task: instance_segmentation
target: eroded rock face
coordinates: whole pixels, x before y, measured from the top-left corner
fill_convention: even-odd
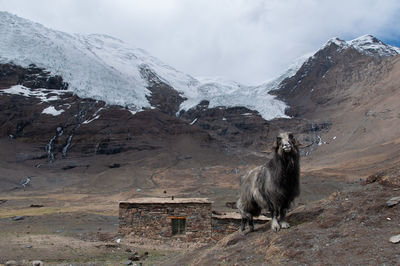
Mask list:
[[[261,141],[267,136],[268,130],[268,122],[265,120],[256,112],[243,107],[234,107],[230,108],[224,107],[208,108],[208,101],[203,101],[195,108],[191,109],[181,114],[180,118],[184,119],[189,123],[202,129],[210,133],[214,138],[237,145],[243,144],[244,146],[248,146],[259,143]]]
[[[68,89],[68,83],[64,82],[61,76],[56,75],[52,75],[47,71],[32,64],[28,68],[24,68],[13,64],[0,64],[0,89],[8,88],[13,85],[19,84],[31,88],[42,88],[54,90],[64,90]]]
[[[151,95],[146,97],[152,106],[157,108],[162,112],[171,116],[175,116],[179,110],[179,106],[185,99],[173,88],[169,85],[162,81],[147,65],[144,64],[140,66],[140,72],[142,76],[148,83],[147,89],[151,91]]]

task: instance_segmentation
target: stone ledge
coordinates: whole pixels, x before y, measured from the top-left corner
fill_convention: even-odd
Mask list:
[[[144,198],[134,198],[124,201],[120,201],[119,204],[176,204],[185,203],[183,204],[192,203],[206,203],[211,204],[212,202],[210,199],[206,198],[176,198],[172,199],[171,197],[165,198],[146,197]]]

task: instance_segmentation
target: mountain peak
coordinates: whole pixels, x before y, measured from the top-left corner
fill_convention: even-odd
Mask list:
[[[329,39],[325,45],[324,44],[324,48],[326,46],[332,45],[330,44],[335,44],[337,46],[342,47],[346,47],[348,46],[347,42],[337,37],[335,37],[330,39]]]
[[[385,43],[370,34],[366,34],[355,39],[349,41],[345,41],[341,39],[336,37],[329,40],[327,42],[321,49],[325,49],[333,44],[339,47],[339,51],[345,49],[352,47],[361,53],[368,56],[379,57],[388,57],[400,54],[400,48],[385,44]]]
[[[400,54],[400,48],[389,45],[386,44],[372,35],[368,34],[359,37],[355,39],[348,42],[351,46],[360,52],[369,56],[380,57],[389,57],[395,55]]]
[[[356,42],[362,42],[379,43],[383,43],[374,36],[370,34],[366,34],[366,35],[361,36],[355,39],[350,41],[351,43]]]

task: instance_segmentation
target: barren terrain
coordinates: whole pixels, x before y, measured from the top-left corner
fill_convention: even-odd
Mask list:
[[[391,185],[398,181],[398,169],[393,170],[389,185],[384,186],[376,184],[361,186],[359,175],[353,176],[337,169],[323,170],[312,168],[313,156],[303,158],[301,185],[302,193],[289,217],[293,228],[274,234],[270,232],[268,224],[262,226],[253,233],[243,236],[234,233],[216,244],[193,245],[179,242],[155,243],[151,241],[123,238],[118,244],[118,201],[141,196],[156,196],[209,197],[214,201],[213,208],[219,211],[228,211],[224,203],[236,200],[239,178],[242,173],[266,160],[266,154],[228,152],[218,147],[203,147],[192,141],[182,140],[157,151],[135,151],[112,155],[103,155],[69,158],[49,164],[42,160],[15,161],[20,151],[29,151],[30,145],[4,138],[1,145],[6,148],[1,151],[2,165],[2,190],[0,194],[0,221],[1,225],[0,262],[14,260],[27,262],[39,259],[51,264],[72,263],[116,264],[125,262],[137,252],[141,255],[148,251],[144,264],[180,264],[192,259],[191,263],[206,265],[215,262],[230,264],[258,264],[262,262],[287,263],[291,262],[325,264],[334,257],[336,246],[341,246],[337,252],[345,254],[356,247],[359,254],[354,258],[354,262],[371,262],[382,256],[378,262],[394,264],[397,246],[388,242],[390,235],[398,233],[399,207],[385,208],[385,203],[390,197],[398,195],[400,191]],[[382,245],[383,253],[374,247],[375,252],[367,256],[363,251],[372,242]],[[32,181],[24,188],[20,181],[29,176]],[[323,245],[331,245],[328,252]],[[358,242],[361,246],[353,243],[356,236]],[[13,220],[20,215],[22,220]],[[373,235],[369,230],[377,230]],[[307,254],[311,249],[313,256]],[[76,166],[68,169],[69,164]],[[343,263],[349,262],[343,257]],[[39,163],[44,164],[37,169]],[[369,224],[364,226],[361,222]]]
[[[132,254],[127,249],[144,253],[150,252],[146,262],[158,262],[193,249],[192,245],[187,246],[179,243],[163,244],[158,243],[156,251],[151,243],[144,248],[142,243],[130,243],[122,240],[121,244],[116,243],[118,226],[118,201],[140,196],[156,196],[209,197],[214,201],[213,208],[220,211],[228,210],[224,203],[236,200],[240,174],[262,162],[266,159],[248,152],[248,155],[229,153],[218,147],[202,147],[193,141],[184,140],[174,141],[174,145],[155,151],[127,152],[122,154],[75,157],[56,161],[50,164],[43,160],[35,160],[17,161],[21,152],[29,153],[30,149],[34,150],[30,145],[21,143],[16,140],[4,139],[0,141],[4,148],[0,153],[2,168],[2,189],[0,193],[0,219],[1,227],[0,258],[3,263],[9,260],[28,261],[39,259],[51,263],[76,262],[108,262],[112,264],[126,261]],[[323,198],[347,185],[345,182],[335,181],[306,174],[302,179],[303,193],[297,203],[301,205]],[[24,187],[20,183],[27,177],[31,178],[30,183]],[[17,216],[22,216],[22,220],[14,220]]]

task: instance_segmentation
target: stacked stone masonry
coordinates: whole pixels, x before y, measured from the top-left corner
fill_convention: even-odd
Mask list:
[[[181,199],[169,200],[149,198],[151,199],[138,199],[128,202],[120,202],[119,207],[119,215],[120,233],[125,235],[130,234],[139,237],[154,239],[165,239],[173,237],[179,238],[185,241],[199,241],[206,242],[210,240],[212,231],[211,218],[211,202],[205,199],[199,199],[183,200]],[[173,234],[173,219],[184,219],[185,228],[184,233]]]
[[[206,242],[213,240],[218,240],[236,231],[240,228],[241,216],[237,213],[226,213],[219,215],[212,215],[212,203],[208,199],[198,198],[180,198],[175,199],[157,198],[139,198],[129,201],[119,203],[119,233],[125,235],[131,235],[136,237],[160,240],[165,240],[173,238],[178,238],[183,241],[194,242],[192,241]],[[253,221],[256,223],[266,223],[270,218],[260,216]],[[177,229],[177,223],[184,227],[183,232],[176,233]],[[183,224],[176,221],[178,220],[184,220]]]
[[[212,239],[217,240],[221,239],[227,235],[231,234],[239,230],[241,226],[241,219],[239,214],[235,213],[235,215],[216,215],[212,217]],[[270,220],[269,218],[263,217],[255,217],[254,222],[254,224],[264,224]]]

